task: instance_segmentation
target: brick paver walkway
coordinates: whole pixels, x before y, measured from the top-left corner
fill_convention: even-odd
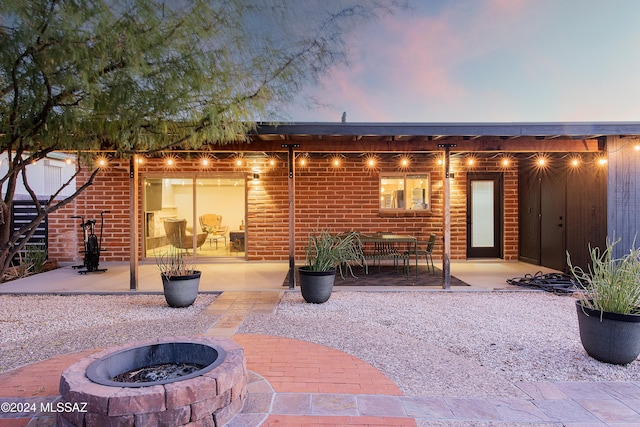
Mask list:
[[[575,427],[640,426],[640,382],[536,382],[515,384],[529,397],[523,399],[435,397],[404,396],[399,387],[379,371],[364,361],[335,349],[298,340],[271,336],[236,334],[237,329],[249,312],[269,313],[276,307],[280,294],[276,292],[224,292],[208,310],[222,317],[206,335],[230,336],[244,348],[250,375],[249,392],[242,411],[232,421],[228,427],[281,426],[387,426],[448,425],[541,425]],[[60,373],[67,367],[96,349],[54,358],[4,373],[0,377],[0,402],[40,403],[53,401],[57,397]],[[52,414],[14,414],[0,413],[0,427],[45,427],[54,425]]]

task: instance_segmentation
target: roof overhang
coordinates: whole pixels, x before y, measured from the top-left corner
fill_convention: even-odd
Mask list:
[[[526,137],[551,138],[566,137],[580,139],[592,139],[602,136],[619,136],[640,135],[640,122],[493,122],[409,123],[367,123],[304,122],[300,123],[284,123],[278,124],[258,123],[257,135],[275,135],[362,136],[430,137],[436,139],[451,137],[477,138],[482,137],[506,137],[511,138]]]
[[[300,144],[299,150],[312,151],[339,151],[343,152],[382,151],[396,152],[401,151],[439,151],[444,143],[454,146],[453,151],[501,151],[524,152],[538,151],[563,152],[598,151],[604,149],[604,141],[608,136],[631,137],[640,137],[640,122],[514,122],[476,123],[472,122],[450,123],[391,123],[305,122],[300,123],[258,123],[256,131],[250,135],[250,145],[268,151],[276,151],[281,147],[290,143]]]

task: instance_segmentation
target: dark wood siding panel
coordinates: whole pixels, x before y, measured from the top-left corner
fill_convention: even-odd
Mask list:
[[[589,247],[603,247],[606,239],[607,229],[607,167],[596,164],[599,156],[583,157],[584,163],[578,170],[569,170],[567,178],[567,240],[566,247],[572,258],[572,262],[584,268],[589,264]]]
[[[635,146],[638,142],[637,139],[609,136],[607,140],[608,168],[607,202],[608,232],[609,238],[615,239],[620,238],[621,242],[617,245],[614,255],[617,257],[621,256],[629,250],[640,230],[640,152],[635,150]]]
[[[562,269],[566,262],[566,252],[570,252],[573,264],[585,267],[589,264],[589,245],[602,247],[606,238],[607,228],[607,167],[598,165],[598,154],[583,155],[580,167],[572,168],[566,155],[553,156],[548,165],[554,170],[538,170],[524,162],[519,170],[519,206],[520,260],[553,268]],[[547,226],[543,229],[540,218],[551,214]],[[543,248],[546,240],[547,247],[552,246],[550,251]],[[546,205],[542,202],[543,196],[547,201]],[[554,241],[559,237],[563,241]]]

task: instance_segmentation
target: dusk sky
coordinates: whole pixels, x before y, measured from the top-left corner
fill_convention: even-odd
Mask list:
[[[350,66],[333,69],[318,87],[309,88],[300,96],[303,100],[310,95],[318,97],[329,106],[308,111],[296,106],[286,113],[292,121],[340,121],[342,112],[346,110],[348,122],[581,121],[640,121],[640,0],[410,0],[412,8],[361,26],[346,37],[351,47]]]

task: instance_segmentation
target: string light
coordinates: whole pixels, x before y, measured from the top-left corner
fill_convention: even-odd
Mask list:
[[[305,154],[300,155],[298,162],[299,166],[302,167],[307,167],[309,163],[309,155],[305,153]]]
[[[373,170],[377,169],[378,165],[379,159],[375,154],[369,154],[365,156],[364,161],[364,165],[366,169]]]
[[[200,162],[202,167],[207,168],[211,166],[212,166],[212,160],[210,156],[205,154],[200,157]]]
[[[108,159],[104,156],[100,156],[96,158],[95,162],[97,167],[100,168],[104,168],[108,167]]]
[[[411,159],[409,156],[405,155],[403,155],[400,159],[399,164],[399,168],[402,169],[407,169],[409,168],[411,163]]]
[[[170,169],[176,167],[177,163],[177,158],[171,155],[170,155],[166,157],[164,162],[165,164],[165,168]]]
[[[575,154],[569,157],[569,166],[575,169],[581,166],[582,162],[582,158],[580,155],[576,154]]]
[[[548,158],[543,154],[539,154],[536,158],[535,162],[537,167],[539,168],[543,168],[547,167],[548,163]]]

